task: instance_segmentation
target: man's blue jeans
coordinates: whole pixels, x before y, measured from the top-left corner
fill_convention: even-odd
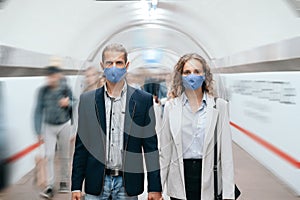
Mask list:
[[[98,196],[86,194],[85,196],[85,200],[108,200],[111,194],[112,200],[138,200],[138,197],[136,196],[131,196],[131,197],[127,195],[125,189],[123,185],[123,177],[121,176],[112,176],[106,175],[105,177],[103,189],[103,192]]]

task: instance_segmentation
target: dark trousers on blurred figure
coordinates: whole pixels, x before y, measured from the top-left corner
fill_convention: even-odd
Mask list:
[[[200,200],[201,198],[201,185],[202,165],[202,159],[184,159],[184,169],[185,183],[185,187],[187,200]],[[180,200],[178,199],[171,197],[171,200]]]

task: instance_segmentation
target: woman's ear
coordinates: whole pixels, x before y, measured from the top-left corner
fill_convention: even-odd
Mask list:
[[[125,66],[126,68],[126,69],[127,71],[130,63],[128,60]]]

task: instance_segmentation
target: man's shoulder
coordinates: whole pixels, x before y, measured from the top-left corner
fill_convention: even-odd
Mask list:
[[[40,87],[39,90],[38,90],[41,97],[45,97],[43,96],[49,91],[50,87],[48,85],[44,85]]]
[[[96,95],[97,90],[90,90],[92,91],[83,92],[80,96],[80,100],[84,100],[92,98],[94,99],[95,97],[95,93]]]
[[[137,89],[130,86],[128,86],[128,90],[131,94],[132,92],[132,96],[138,98],[151,98],[152,100],[152,96],[151,94],[140,89]]]

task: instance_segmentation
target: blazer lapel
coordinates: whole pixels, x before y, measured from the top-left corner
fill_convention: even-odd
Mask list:
[[[133,119],[135,112],[136,107],[136,103],[134,99],[134,95],[135,89],[129,86],[127,86],[126,102],[125,111],[124,129],[124,150],[128,142],[128,138],[131,132],[132,125]]]
[[[99,122],[102,129],[104,133],[105,136],[106,134],[106,112],[104,98],[104,87],[100,87],[102,88],[97,89],[95,95],[96,108],[96,112],[98,119]]]
[[[205,133],[205,137],[203,149],[203,156],[207,155],[207,154],[209,151],[209,145],[212,140],[213,140],[214,132],[218,116],[218,110],[214,108],[215,103],[213,97],[207,96],[207,111],[206,122]]]
[[[173,109],[171,109],[169,113],[170,117],[170,128],[174,143],[177,150],[177,154],[181,160],[183,158],[182,143],[181,125],[182,121],[182,100],[182,96],[174,100],[174,104]],[[180,169],[182,181],[184,182],[184,172],[183,163],[180,163]]]
[[[170,115],[170,127],[172,136],[179,155],[183,154],[182,153],[182,138],[181,131],[182,113],[182,106],[180,105],[181,103],[181,98],[179,98],[175,100],[173,109],[171,109],[169,113]]]
[[[102,89],[100,89],[88,92],[82,95],[79,108],[79,116],[78,133],[80,137],[82,142],[85,146],[89,148],[89,151],[97,160],[105,162],[105,153],[106,145],[105,140],[106,136],[105,109]]]

